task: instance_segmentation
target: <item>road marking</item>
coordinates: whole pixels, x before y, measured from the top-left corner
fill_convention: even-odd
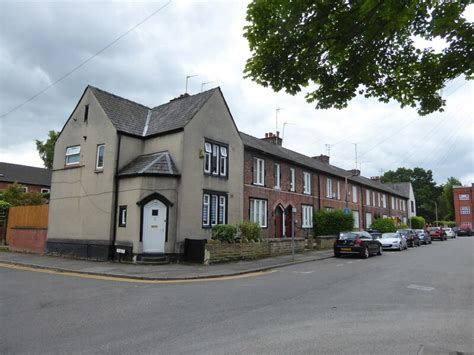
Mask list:
[[[336,266],[343,266],[345,264],[336,264]]]
[[[293,271],[293,273],[304,274],[310,274],[314,272],[314,270],[310,270],[312,271]]]
[[[433,290],[435,288],[433,287],[424,286],[420,285],[411,284],[407,286],[407,288],[419,290],[424,291],[428,291],[428,292]]]
[[[348,262],[345,263],[347,264],[352,264],[354,262],[350,261]]]
[[[223,281],[239,279],[265,275],[271,273],[271,271],[252,272],[252,273],[230,276],[226,276],[211,278],[202,278],[179,280],[153,280],[135,279],[116,276],[111,276],[86,274],[75,272],[66,272],[47,269],[42,269],[17,265],[2,263],[0,261],[0,267],[17,270],[37,272],[46,274],[66,276],[89,279],[101,280],[119,282],[149,284],[169,284],[192,283],[200,282]]]

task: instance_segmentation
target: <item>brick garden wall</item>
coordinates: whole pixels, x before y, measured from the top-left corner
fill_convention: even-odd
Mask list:
[[[206,253],[205,263],[208,264],[240,260],[248,260],[257,259],[281,255],[287,255],[292,253],[292,244],[291,240],[271,239],[270,240],[256,243],[237,243],[233,244],[223,243],[207,243],[205,247]],[[304,252],[305,244],[305,239],[301,238],[295,238],[295,252],[300,253]]]

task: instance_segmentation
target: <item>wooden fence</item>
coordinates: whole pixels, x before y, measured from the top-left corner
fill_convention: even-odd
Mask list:
[[[6,242],[12,249],[39,252],[43,249],[46,238],[48,225],[48,217],[49,205],[37,205],[33,206],[18,206],[9,208],[6,235]]]

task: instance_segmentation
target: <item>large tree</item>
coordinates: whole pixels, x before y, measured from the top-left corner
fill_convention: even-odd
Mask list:
[[[58,132],[51,130],[48,134],[48,138],[45,142],[36,140],[36,145],[38,152],[40,156],[43,161],[45,167],[52,170],[53,165],[54,153],[54,149],[55,143],[58,137],[60,132]]]
[[[462,184],[458,179],[454,177],[450,177],[447,181],[443,188],[441,195],[439,198],[439,204],[438,202],[439,208],[439,219],[450,221],[454,221],[455,217],[454,211],[453,188],[453,186],[462,186]]]
[[[358,93],[367,97],[374,97],[383,102],[395,100],[403,106],[416,107],[420,116],[436,111],[442,111],[446,101],[438,94],[448,81],[464,74],[468,80],[474,78],[474,26],[464,18],[463,12],[471,0],[442,1],[426,0],[356,0],[352,1],[336,0],[313,1],[309,0],[255,0],[248,6],[246,19],[249,23],[243,35],[247,38],[252,55],[245,66],[245,75],[263,86],[270,86],[276,91],[284,90],[293,95],[313,83],[317,85],[315,90],[309,91],[306,96],[307,102],[316,102],[316,108],[344,108]],[[443,39],[447,46],[440,52],[417,45],[415,38],[426,40]]]
[[[411,182],[413,189],[416,201],[417,215],[423,216],[428,222],[433,222],[435,219],[435,203],[438,203],[438,200],[442,192],[442,187],[437,186],[433,178],[432,171],[417,167],[413,169],[402,168],[397,169],[396,171],[387,171],[382,178],[382,182],[387,183]]]

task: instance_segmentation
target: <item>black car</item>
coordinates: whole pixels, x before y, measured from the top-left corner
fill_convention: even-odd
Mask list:
[[[382,233],[375,229],[366,229],[367,232],[372,236],[378,238],[376,239],[380,239],[382,235]]]
[[[470,226],[466,224],[464,224],[460,226],[456,233],[457,236],[469,236],[473,235],[473,231],[472,231]]]
[[[371,236],[368,232],[364,231],[348,231],[346,232],[341,232],[338,236],[334,243],[334,256],[339,257],[344,254],[349,255],[358,255],[363,258],[367,258],[371,255],[382,255],[382,245],[379,240],[375,237]]]
[[[397,230],[397,232],[404,236],[407,242],[407,245],[410,247],[420,246],[421,244],[420,239],[416,232],[414,230],[410,229],[403,229],[401,230]]]

